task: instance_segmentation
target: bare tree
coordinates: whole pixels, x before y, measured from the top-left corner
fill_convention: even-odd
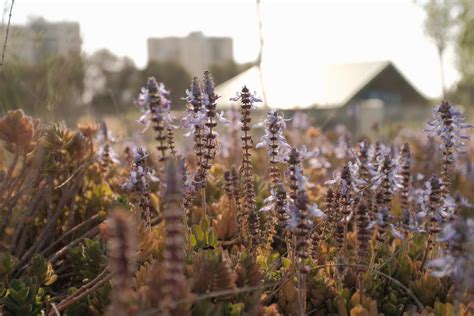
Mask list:
[[[456,8],[458,5],[458,0],[426,0],[428,1],[419,2],[425,11],[426,13],[426,18],[424,24],[425,33],[433,40],[436,46],[439,58],[442,86],[442,90],[443,98],[446,98],[445,76],[443,62],[444,53],[449,43],[453,37],[453,30],[456,24],[455,15]]]

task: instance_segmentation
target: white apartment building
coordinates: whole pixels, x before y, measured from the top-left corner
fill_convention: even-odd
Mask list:
[[[194,32],[185,37],[149,38],[147,42],[148,50],[148,61],[151,62],[155,61],[160,62],[174,61],[182,65],[190,75],[199,75],[211,65],[227,62],[233,60],[233,43],[232,38],[226,37],[206,37],[200,32]]]
[[[41,18],[36,18],[31,20],[25,25],[11,25],[7,45],[5,62],[16,61],[30,63],[36,63],[45,58],[52,56],[62,56],[66,57],[73,54],[80,54],[82,41],[81,39],[79,22],[49,22]],[[1,28],[0,32],[1,44],[4,41],[6,28]]]

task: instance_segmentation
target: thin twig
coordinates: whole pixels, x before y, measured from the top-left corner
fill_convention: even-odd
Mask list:
[[[80,181],[77,185],[74,185],[65,192],[63,192],[62,197],[55,210],[55,213],[50,217],[48,222],[43,228],[41,232],[38,236],[36,240],[33,244],[20,260],[17,268],[16,275],[29,265],[23,266],[44,244],[47,238],[50,231],[55,224],[60,215],[64,212],[64,206],[71,201],[75,195],[82,185]]]
[[[335,110],[332,110],[323,122],[319,127],[321,130],[325,128],[328,123],[332,120],[336,113],[337,109],[333,109]]]
[[[64,186],[65,185],[74,178],[75,175],[81,170],[87,166],[92,162],[90,161],[86,161],[81,165],[72,173],[70,177],[69,177],[62,183],[55,187],[55,189],[58,189]]]
[[[24,182],[19,186],[18,190],[13,196],[9,196],[10,194],[7,195],[8,199],[5,199],[4,203],[0,206],[0,209],[4,209],[10,207],[15,204],[17,200],[23,196],[24,196],[25,191],[27,191],[34,187],[38,183],[37,179],[32,180],[22,187],[20,186],[22,186]]]
[[[222,241],[219,243],[223,246],[227,246],[235,244],[239,241],[239,238],[237,237],[230,240],[226,241]]]
[[[42,189],[40,188],[36,193],[33,198],[29,201],[27,209],[28,211],[15,229],[14,235],[13,236],[11,240],[10,250],[12,253],[14,250],[17,255],[18,253],[18,242],[22,234],[23,229],[26,223],[26,218],[32,216],[36,210],[36,206],[39,202],[42,197]],[[20,194],[17,194],[19,199]]]
[[[9,15],[5,37],[3,47],[1,59],[0,66],[3,66],[4,65],[4,61],[7,45],[8,38],[10,29],[11,18],[12,16],[12,12],[15,0],[12,0],[11,7],[10,5]]]
[[[61,315],[58,309],[57,308],[55,303],[52,303],[51,305],[54,312],[55,312],[56,316],[61,316]]]
[[[94,279],[82,287],[71,295],[67,297],[57,305],[56,310],[54,308],[49,312],[48,316],[54,316],[57,309],[58,313],[59,312],[64,310],[84,297],[90,294],[95,291],[101,286],[107,282],[111,278],[111,274],[109,273],[107,267]]]
[[[98,218],[99,218],[99,214],[95,214],[95,215],[88,219],[80,223],[72,228],[68,231],[63,234],[52,244],[47,248],[40,253],[43,254],[47,254],[52,249],[56,246],[63,240],[67,237],[80,229],[86,225],[94,221]]]
[[[66,253],[67,250],[76,245],[80,243],[83,239],[91,237],[96,235],[99,231],[99,227],[94,227],[78,238],[74,240],[59,250],[47,259],[49,262],[53,263],[59,258]]]
[[[7,190],[4,194],[4,199],[6,199],[10,197],[15,191],[15,187],[16,187],[16,191],[18,191],[26,180],[25,176],[28,168],[27,167],[27,163],[26,165],[27,158],[25,153],[23,153],[23,163],[18,173],[13,177],[11,179],[6,185]]]
[[[202,205],[203,219],[207,220],[207,209],[206,192],[206,188],[205,186],[201,189],[202,201]]]

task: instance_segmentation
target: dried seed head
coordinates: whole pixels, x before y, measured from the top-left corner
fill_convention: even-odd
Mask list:
[[[309,254],[308,255],[309,245],[308,234],[310,231],[313,224],[310,218],[308,206],[308,199],[307,194],[305,190],[299,190],[297,196],[295,203],[296,221],[297,221],[294,233],[296,236],[296,255],[301,261],[301,272],[306,273],[307,269],[304,265],[303,261],[308,258]]]
[[[333,190],[330,186],[326,192],[325,201],[325,213],[327,216],[326,222],[325,220],[322,233],[326,239],[331,239],[334,232],[337,222],[338,215],[337,212],[336,198]]]
[[[430,186],[431,190],[429,196],[429,204],[428,208],[429,216],[427,224],[429,228],[428,229],[431,234],[435,234],[439,232],[440,228],[439,224],[440,224],[442,220],[439,215],[440,209],[442,206],[442,183],[438,177],[434,176],[430,178]]]
[[[237,213],[237,218],[239,223],[241,223],[242,217],[241,193],[240,188],[240,178],[238,173],[234,166],[232,167],[230,171],[231,175],[231,181],[233,190],[232,194],[234,199],[235,204]]]
[[[288,208],[287,195],[283,184],[279,184],[277,188],[277,192],[276,211],[278,216],[279,224],[281,229],[285,229],[287,224],[288,218]]]
[[[131,285],[136,266],[137,236],[136,225],[131,217],[124,210],[116,209],[108,222],[108,231],[109,237],[107,241],[109,262],[109,269],[113,277],[112,282],[113,286],[112,295],[112,302],[110,306],[109,314],[124,315],[128,315],[127,311],[132,304],[133,292]]]
[[[376,218],[375,222],[377,223],[378,232],[377,239],[378,241],[384,243],[386,234],[389,224],[391,218],[390,217],[389,212],[386,206],[385,199],[384,195],[382,191],[378,191],[376,194],[375,199],[375,207],[377,210]]]
[[[372,165],[373,165],[375,170],[378,170],[379,168],[380,163],[384,154],[385,149],[384,146],[380,140],[377,140],[375,143],[374,147],[372,149]]]
[[[369,156],[370,142],[366,139],[364,139],[359,145],[358,159],[359,161],[359,178],[365,182],[366,183],[368,183],[370,179],[370,174],[372,170],[372,167],[370,163]]]
[[[173,157],[176,157],[177,152],[175,146],[174,134],[173,129],[172,127],[167,127],[167,144],[171,154],[172,154]]]
[[[342,221],[338,221],[340,222],[337,222],[334,236],[335,242],[335,247],[337,251],[340,251],[343,247],[345,239],[345,235],[344,222]]]
[[[411,184],[410,180],[411,176],[410,170],[411,164],[411,157],[410,148],[408,143],[404,143],[401,150],[399,163],[400,165],[400,172],[402,177],[401,199],[401,223],[406,229],[409,225],[410,221],[409,198],[410,193],[411,189]]]
[[[253,169],[251,161],[251,153],[250,151],[253,147],[253,143],[252,138],[249,132],[251,119],[250,114],[253,107],[253,100],[248,88],[244,86],[239,96],[233,100],[241,100],[241,120],[242,124],[241,128],[242,132],[242,163],[241,170],[244,180],[244,200],[242,212],[242,219],[243,223],[248,225],[248,231],[250,235],[250,242],[254,251],[260,242],[259,237],[260,229],[259,218],[256,212],[256,196],[253,181]]]
[[[184,274],[185,266],[185,251],[186,245],[185,240],[184,211],[181,204],[183,189],[183,176],[174,160],[169,160],[166,164],[166,186],[165,193],[163,198],[164,204],[162,212],[165,223],[165,237],[163,249],[163,260],[160,267],[161,271],[159,280],[152,280],[151,288],[157,288],[160,295],[158,298],[158,304],[163,313],[172,313],[178,308],[177,302],[185,298],[188,294],[188,285]]]
[[[286,159],[287,165],[288,163],[289,181],[290,197],[292,200],[296,200],[299,187],[298,184],[298,175],[301,161],[299,153],[297,149],[298,148],[293,147],[288,155],[288,158]]]
[[[204,104],[207,110],[208,110],[208,114],[210,116],[214,116],[209,111],[215,111],[215,107],[216,107],[215,103],[219,97],[215,92],[215,86],[214,81],[212,75],[209,71],[205,71],[204,74],[204,86],[203,90],[204,94]]]
[[[230,170],[226,170],[224,173],[224,189],[229,200],[232,200],[233,198],[234,191],[231,171]]]
[[[368,210],[367,206],[364,202],[360,202],[356,209],[356,215],[357,237],[357,251],[358,261],[361,265],[365,263],[368,255],[369,246],[369,242],[371,237],[371,233],[369,229],[369,221]]]
[[[321,238],[322,232],[320,227],[318,226],[317,226],[313,228],[313,231],[311,235],[311,256],[313,260],[313,261],[317,263],[319,258],[320,252],[320,248]]]

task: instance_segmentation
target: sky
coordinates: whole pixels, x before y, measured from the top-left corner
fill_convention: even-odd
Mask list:
[[[305,1],[301,0],[261,0],[264,43],[263,59],[267,66],[281,70],[282,76],[297,72],[301,80],[311,80],[311,71],[321,64],[343,63],[391,60],[420,91],[429,97],[438,97],[441,92],[441,85],[439,61],[434,44],[423,32],[424,11],[411,0],[324,0]],[[13,10],[12,24],[26,23],[29,17],[41,16],[52,21],[80,21],[84,52],[89,53],[105,47],[118,55],[131,57],[139,67],[143,67],[147,60],[146,39],[150,37],[175,36],[185,36],[190,32],[199,30],[210,36],[231,36],[234,41],[234,56],[237,62],[247,62],[256,59],[259,45],[258,28],[255,0],[210,0],[204,1],[161,0],[16,0]],[[447,86],[452,85],[458,78],[453,48],[449,48],[444,59]],[[12,0],[3,0],[7,6]]]

